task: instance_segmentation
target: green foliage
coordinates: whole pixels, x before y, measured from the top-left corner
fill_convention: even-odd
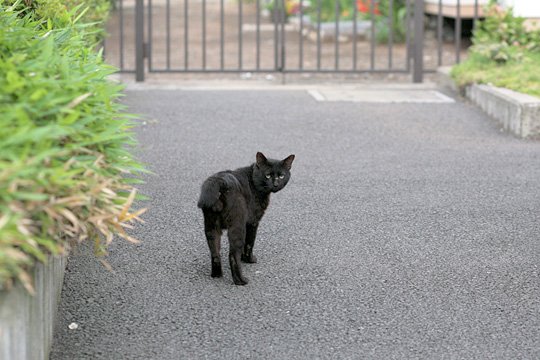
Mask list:
[[[388,42],[392,33],[392,41],[397,43],[404,42],[406,38],[406,19],[407,9],[405,0],[394,0],[391,8],[389,0],[374,1],[375,6],[371,9],[371,0],[358,0],[354,1],[348,0],[337,0],[339,5],[339,20],[353,20],[355,15],[355,6],[357,7],[356,12],[357,19],[372,20],[372,12],[375,23],[375,34],[377,42],[382,43]],[[321,22],[332,22],[336,20],[336,0],[320,0],[321,8],[320,14]],[[318,17],[318,1],[312,1],[312,5],[308,11],[311,20],[316,24]]]
[[[387,43],[390,39],[390,31],[392,28],[392,41],[395,43],[401,43],[405,42],[407,33],[406,14],[407,16],[407,6],[405,0],[395,0],[393,3],[393,8],[391,12],[390,11],[389,1],[382,1],[380,4],[380,9],[381,15],[375,17],[376,25],[376,31],[375,35],[378,43]]]
[[[111,5],[111,0],[26,0],[23,2],[19,0],[2,0],[6,6],[14,6],[14,10],[23,16],[31,14],[43,24],[51,24],[56,27],[64,27],[68,25],[76,19],[78,23],[85,24],[85,41],[90,44],[96,44],[104,38],[105,34],[103,24],[107,20]],[[76,18],[70,14],[76,13],[81,16]]]
[[[490,59],[475,53],[471,54],[467,60],[458,65],[453,67],[451,74],[458,86],[462,88],[468,85],[476,83],[486,83],[524,93],[531,95],[540,97],[540,53],[525,52],[520,61],[515,60],[500,64]]]
[[[33,10],[22,6],[19,0],[10,6],[0,2],[0,225],[0,288],[9,286],[18,278],[31,293],[32,285],[27,271],[37,261],[45,261],[47,253],[63,253],[69,245],[68,239],[76,241],[93,240],[98,253],[103,253],[115,234],[135,242],[124,230],[143,210],[130,212],[135,195],[133,184],[137,182],[131,175],[143,171],[141,164],[134,160],[126,146],[133,143],[131,116],[123,112],[123,108],[117,101],[122,87],[108,81],[106,77],[116,70],[102,62],[102,55],[95,52],[87,43],[89,27],[73,20],[82,14],[79,7],[65,11],[55,7],[41,9],[39,1]],[[54,8],[58,10],[58,16],[47,11]],[[49,1],[47,5],[56,6],[61,2]]]
[[[91,29],[86,31],[92,33],[93,35],[92,41],[97,42],[102,40],[105,36],[104,24],[108,17],[111,7],[111,0],[64,0],[62,1],[68,9],[75,9],[80,6],[84,7],[88,10],[83,15],[80,20],[81,23],[88,24],[92,24]]]
[[[469,58],[454,67],[451,74],[457,84],[461,87],[474,83],[490,83],[494,85],[533,95],[540,96],[540,30],[528,31],[524,25],[524,19],[513,15],[512,9],[503,9],[493,3],[488,7],[486,19],[481,22],[473,34],[473,45],[469,51]]]
[[[338,18],[341,20],[349,20],[353,19],[354,15],[354,2],[347,0],[320,0],[320,16],[321,22],[331,22],[336,20],[336,1],[338,4]],[[313,22],[317,22],[318,16],[318,10],[317,8],[319,3],[316,1],[312,1],[312,6],[309,11],[310,16]]]
[[[496,5],[492,4],[488,8],[486,17],[474,32],[473,39],[473,46],[470,50],[475,53],[499,63],[504,63],[508,61],[522,60],[524,52],[529,51],[536,52],[540,51],[540,30],[532,31],[528,31],[525,27],[523,18],[514,16],[511,8],[505,10]]]

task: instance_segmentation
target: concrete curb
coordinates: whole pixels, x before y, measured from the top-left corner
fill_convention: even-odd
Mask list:
[[[18,359],[23,360],[48,359],[53,339],[53,328],[61,292],[65,268],[67,261],[65,257],[54,257],[50,256],[46,265],[40,263],[35,266],[34,275],[35,296],[28,294],[24,288],[19,284],[9,291],[0,291],[0,359]]]
[[[471,101],[478,106],[491,117],[498,121],[504,129],[522,138],[536,138],[540,137],[540,98],[524,94],[503,88],[499,88],[491,85],[474,84],[464,88],[464,95]],[[460,92],[458,88],[450,76],[450,67],[438,68],[438,74],[439,84],[454,91]]]

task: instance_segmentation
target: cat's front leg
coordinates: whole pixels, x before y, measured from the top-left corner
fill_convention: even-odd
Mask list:
[[[242,255],[241,260],[247,263],[257,263],[257,258],[253,254],[253,248],[257,232],[258,224],[246,224],[246,237]]]

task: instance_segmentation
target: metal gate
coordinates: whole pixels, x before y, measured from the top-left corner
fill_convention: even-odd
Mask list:
[[[109,26],[110,37],[107,41],[107,60],[124,72],[135,72],[137,81],[143,81],[146,72],[169,73],[412,73],[414,82],[422,82],[424,72],[429,72],[446,63],[459,62],[466,44],[462,45],[463,23],[468,29],[481,15],[483,0],[456,0],[454,5],[448,0],[406,0],[117,0],[114,14]],[[453,20],[453,38],[448,40],[448,25]]]

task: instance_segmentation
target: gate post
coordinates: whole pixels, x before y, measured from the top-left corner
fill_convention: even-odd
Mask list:
[[[135,9],[135,64],[136,82],[143,82],[145,77],[144,70],[144,0],[136,0]]]
[[[414,61],[413,74],[413,83],[419,83],[423,82],[423,73],[424,69],[423,62],[424,38],[424,0],[414,0],[414,52],[413,57]]]

